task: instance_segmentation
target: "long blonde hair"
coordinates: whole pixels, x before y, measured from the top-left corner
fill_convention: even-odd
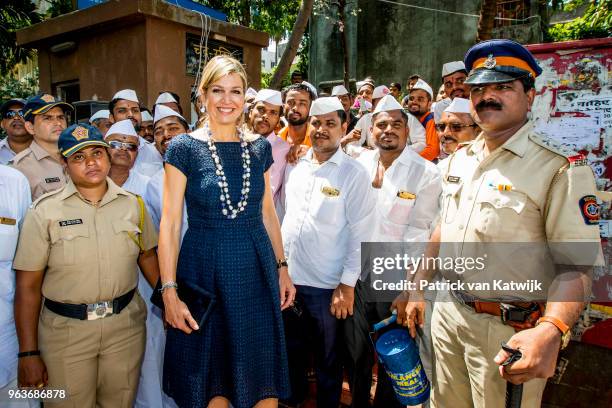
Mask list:
[[[236,59],[228,55],[218,55],[209,60],[204,68],[198,89],[202,95],[206,95],[208,88],[214,83],[218,81],[225,76],[234,73],[238,74],[242,82],[243,88],[243,92],[245,92],[247,88],[247,77],[246,72],[242,64]],[[201,128],[209,117],[205,111],[200,116],[197,123],[197,129]]]

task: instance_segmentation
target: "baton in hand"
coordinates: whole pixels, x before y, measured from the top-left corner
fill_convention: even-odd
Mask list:
[[[520,408],[521,404],[523,388],[523,384],[516,385],[510,382],[507,382],[505,401],[505,408]],[[506,343],[502,342],[501,345],[502,349],[511,355],[500,365],[504,366],[508,366],[512,364],[518,360],[522,358],[522,353],[518,349],[514,349],[508,346]]]

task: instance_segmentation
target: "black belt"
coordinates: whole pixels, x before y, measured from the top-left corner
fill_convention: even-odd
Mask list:
[[[115,314],[119,314],[131,301],[135,293],[136,287],[125,294],[118,297],[110,301],[104,301],[91,304],[74,304],[57,302],[46,298],[43,304],[51,311],[62,316],[82,320],[94,320],[106,317]]]

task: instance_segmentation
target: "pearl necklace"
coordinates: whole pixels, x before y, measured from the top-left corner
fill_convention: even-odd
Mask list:
[[[220,198],[222,210],[222,214],[229,219],[235,219],[240,212],[244,211],[247,205],[248,195],[250,191],[250,155],[247,142],[244,140],[241,130],[238,131],[242,153],[241,152],[243,172],[242,181],[241,198],[236,207],[233,206],[229,193],[228,184],[220,158],[217,153],[217,149],[213,140],[211,131],[207,128],[208,134],[207,143],[213,160],[215,164],[218,182],[221,192]]]

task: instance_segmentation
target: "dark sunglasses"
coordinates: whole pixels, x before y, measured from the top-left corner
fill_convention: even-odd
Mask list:
[[[462,130],[462,128],[469,127],[473,127],[477,126],[475,124],[469,125],[464,125],[457,123],[451,123],[447,124],[443,123],[440,123],[435,125],[436,130],[439,132],[444,132],[448,126],[450,128],[451,132],[458,132]]]
[[[128,143],[117,141],[110,141],[109,144],[112,149],[122,149],[130,151],[137,151],[138,149],[138,145],[132,143]]]
[[[4,118],[7,119],[11,119],[17,116],[22,117],[24,116],[24,114],[23,110],[16,110],[18,111],[13,110],[9,110],[4,113]]]

